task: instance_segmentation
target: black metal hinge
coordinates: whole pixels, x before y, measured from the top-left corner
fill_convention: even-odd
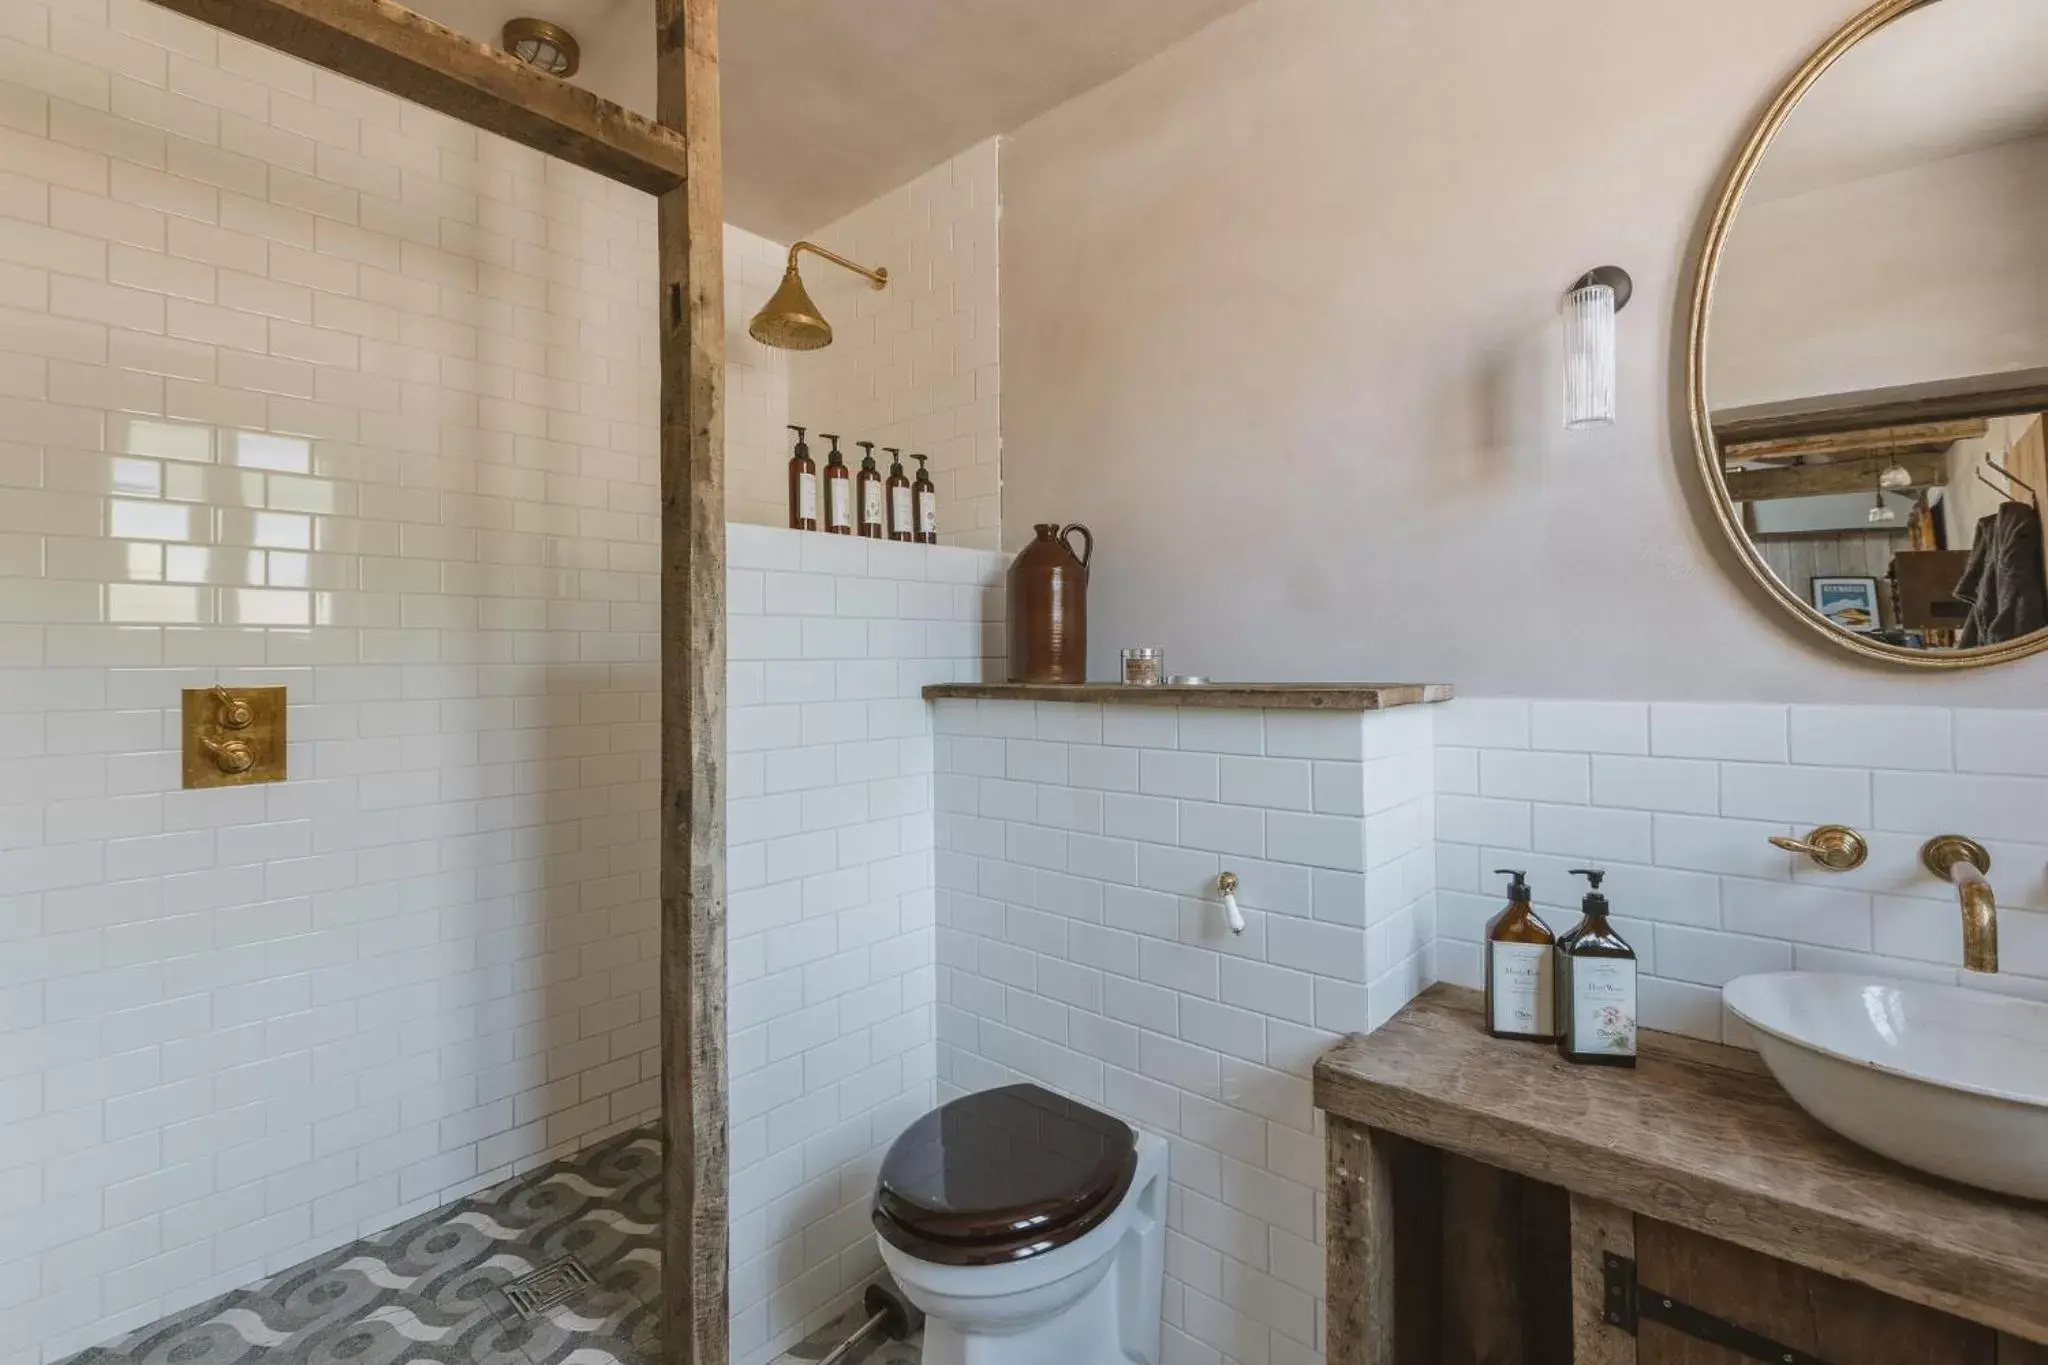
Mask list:
[[[1680,1333],[1770,1365],[1827,1365],[1817,1357],[1787,1346],[1659,1292],[1639,1286],[1635,1260],[1611,1253],[1603,1253],[1604,1319],[1610,1325],[1635,1335],[1641,1318],[1656,1321]]]

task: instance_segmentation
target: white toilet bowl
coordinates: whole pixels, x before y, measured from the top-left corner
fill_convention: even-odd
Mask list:
[[[1066,1241],[1053,1231],[1036,1244],[1018,1248],[1014,1237],[996,1261],[967,1248],[926,1244],[927,1255],[914,1254],[890,1239],[908,1240],[877,1204],[878,1243],[883,1260],[905,1295],[927,1315],[921,1365],[1159,1365],[1168,1146],[1154,1134],[1131,1134],[1127,1148],[1129,1181],[1118,1195],[1067,1209],[1067,1225],[1084,1220],[1088,1229]],[[1089,1121],[1124,1126],[1034,1087],[1008,1087],[990,1097],[1026,1092],[1082,1111]],[[985,1214],[1005,1214],[1002,1192],[984,1182],[978,1193]],[[976,1195],[963,1193],[949,1201],[947,1215],[972,1217]],[[1029,1168],[1030,1158],[1005,1149],[995,1154],[999,1169]],[[1071,1144],[1071,1132],[1039,1132],[1054,1147]],[[1002,1139],[983,1133],[967,1140],[982,1145]],[[1047,1214],[1042,1224],[1054,1228],[1061,1219]],[[920,1123],[943,1118],[944,1108]]]

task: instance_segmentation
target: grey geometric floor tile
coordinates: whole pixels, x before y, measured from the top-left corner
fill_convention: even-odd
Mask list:
[[[574,1353],[579,1365],[658,1365],[662,1148],[655,1130],[643,1128],[133,1332],[63,1361],[61,1365],[561,1365]],[[575,1255],[596,1281],[533,1322],[519,1319],[502,1287],[564,1255]]]

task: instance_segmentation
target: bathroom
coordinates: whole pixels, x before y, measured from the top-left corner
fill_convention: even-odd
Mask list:
[[[2048,28],[2025,0],[1843,0],[1365,6],[1340,0],[717,6],[718,100],[682,107],[658,76],[654,0],[420,0],[415,9],[489,50],[523,17],[536,63],[579,49],[565,92],[368,0],[6,0],[0,22],[0,1320],[16,1327],[0,1365],[222,1359],[660,1360],[664,1311],[704,1365],[820,1360],[861,1323],[886,1254],[873,1211],[885,1154],[936,1105],[1027,1081],[1142,1132],[1162,1172],[1156,1340],[1105,1358],[1157,1365],[1352,1365],[1362,1354],[1328,1166],[1354,1129],[1400,1126],[1315,1070],[1331,1048],[1413,1041],[1443,992],[1480,988],[1510,866],[1562,934],[1596,866],[1636,961],[1643,1066],[1582,1069],[1492,1038],[1474,1056],[1612,1097],[1671,1073],[1647,1033],[1757,1057],[1722,988],[1756,975],[1834,973],[2048,1003],[2048,666],[2025,631],[1964,650],[1948,593],[1907,610],[1908,563],[1955,577],[1974,524],[2041,492],[2041,311],[2017,260]],[[1087,679],[1115,685],[1129,646],[1222,684],[1328,684],[1330,708],[994,696],[1014,665],[1008,567],[1042,524],[1089,527]],[[691,549],[681,604],[662,480],[677,337],[717,354],[675,292],[658,195],[600,162],[578,120],[608,101],[643,116],[636,156],[723,189],[693,206],[691,299],[720,299],[716,399],[726,535]],[[1996,1330],[2004,1365],[2044,1349],[2042,1209],[1869,1158],[1917,1241],[2029,1246],[1988,1270],[1964,1253],[1870,1291]],[[936,545],[790,530],[794,425],[815,459],[929,469]],[[1827,1255],[1745,1228],[1824,1222],[1724,1184],[1696,1204],[1757,1211],[1741,1225],[1633,1202],[1657,1181],[1593,1165],[1634,1220],[1645,1284],[1653,1217],[1839,1282],[1895,1247],[1859,1224]],[[1764,449],[1791,401],[1995,374],[2011,382],[1981,413],[1924,393],[1848,427],[1892,433],[1837,462]],[[1566,295],[1601,266],[1627,272],[1602,423],[1566,426],[1566,357],[1600,359],[1601,309],[1568,352]],[[1472,1165],[1581,1197],[1572,1174],[1420,1129],[1395,1149],[1477,1227]],[[1921,862],[1944,834],[1983,846],[2000,970],[1968,972],[1958,892]],[[796,262],[831,345],[781,350],[749,336],[802,240],[888,275],[886,287],[807,251]],[[241,701],[285,707],[264,780],[212,786]],[[1885,229],[1767,274],[1832,195]],[[389,21],[471,68],[461,80],[361,60]],[[1842,871],[1781,847],[1831,825],[1856,833],[1864,861]],[[1534,1347],[1442,1337],[1421,1359],[1535,1359]],[[2048,1107],[2038,1046],[1999,1082],[2031,1114]],[[1746,1329],[1835,1364],[1880,1358],[1749,1320]],[[524,1318],[504,1286],[554,1267],[563,1298]],[[678,919],[661,898],[703,873],[726,912]],[[676,682],[679,642],[711,636],[728,662]],[[1768,348],[1772,330],[1848,301],[1847,321]],[[1896,308],[1855,287],[1859,266],[1899,270]],[[1918,214],[1859,200],[1922,174]],[[1702,366],[1696,298],[1706,260],[1719,269]],[[1813,89],[1753,158],[1781,91]],[[867,1340],[848,1356],[905,1365],[915,1346]],[[1835,1142],[1788,1102],[1772,1132]],[[1443,685],[1456,699],[1395,705],[1392,684]],[[1246,930],[1231,933],[1217,880],[1229,872]],[[1731,172],[1758,176],[1727,216]]]

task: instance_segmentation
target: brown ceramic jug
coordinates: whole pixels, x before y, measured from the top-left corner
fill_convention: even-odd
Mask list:
[[[1094,537],[1084,525],[1038,524],[1035,539],[1015,558],[1009,575],[1010,675],[1012,682],[1044,684],[1078,684],[1087,681],[1086,597]],[[1076,532],[1085,539],[1084,550],[1077,556],[1068,540]]]

